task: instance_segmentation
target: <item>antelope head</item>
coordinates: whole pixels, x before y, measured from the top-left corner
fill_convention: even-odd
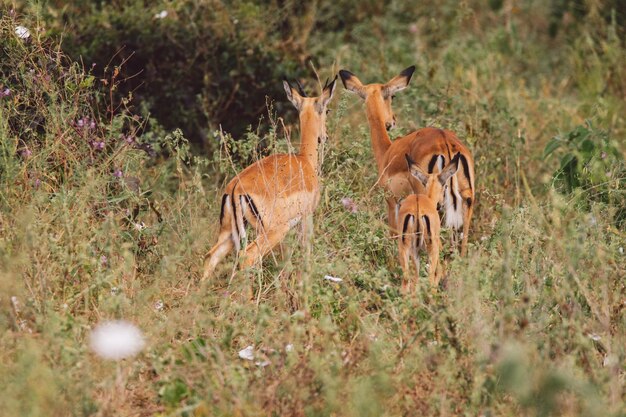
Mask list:
[[[301,132],[302,136],[315,137],[318,144],[323,144],[327,139],[326,124],[327,107],[334,93],[337,76],[331,82],[327,80],[319,97],[308,97],[300,83],[296,81],[296,86],[291,85],[287,80],[282,81],[288,99],[298,111],[301,124],[303,131]]]
[[[396,117],[392,110],[391,104],[396,93],[406,88],[408,85],[416,66],[411,66],[402,71],[401,73],[384,84],[374,83],[365,85],[352,73],[346,70],[339,71],[339,74],[346,89],[356,94],[360,97],[365,100],[368,118],[369,119],[375,118],[384,123],[387,132],[396,126]]]

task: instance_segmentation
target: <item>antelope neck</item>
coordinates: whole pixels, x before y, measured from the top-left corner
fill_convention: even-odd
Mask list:
[[[300,115],[301,141],[299,156],[306,158],[314,168],[317,168],[318,160],[318,139],[320,132],[319,124],[312,113],[316,110],[308,110],[302,112]]]
[[[383,161],[385,153],[391,145],[391,141],[387,132],[384,121],[380,115],[380,113],[377,108],[377,103],[373,100],[368,99],[366,102],[366,109],[370,130],[371,139],[374,155],[377,165],[379,175],[382,174],[384,161]]]

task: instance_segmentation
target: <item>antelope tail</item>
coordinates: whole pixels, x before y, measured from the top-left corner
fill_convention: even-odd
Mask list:
[[[445,218],[445,223],[447,227],[456,230],[460,229],[463,224],[463,206],[462,199],[459,188],[458,176],[454,175],[449,179],[449,185],[444,194]]]

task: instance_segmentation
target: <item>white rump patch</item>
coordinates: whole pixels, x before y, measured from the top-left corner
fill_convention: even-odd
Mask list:
[[[444,163],[445,159],[443,155],[439,155],[439,156],[437,159],[437,163],[438,171],[439,173],[443,171]]]

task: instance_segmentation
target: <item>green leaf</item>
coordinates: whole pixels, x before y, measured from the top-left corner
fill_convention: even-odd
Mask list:
[[[562,143],[560,139],[560,137],[556,136],[549,141],[544,149],[543,156],[544,160],[546,158],[562,145]]]

